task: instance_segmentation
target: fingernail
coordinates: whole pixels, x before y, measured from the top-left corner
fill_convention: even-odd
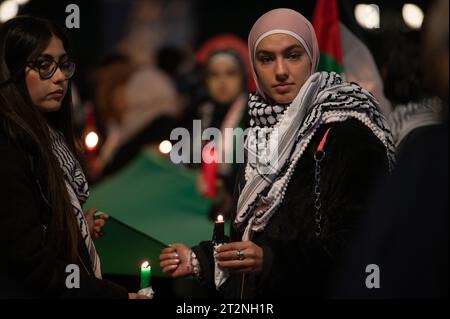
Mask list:
[[[105,214],[105,213],[99,210],[98,210],[94,213],[94,217],[95,215],[96,217],[100,215]]]

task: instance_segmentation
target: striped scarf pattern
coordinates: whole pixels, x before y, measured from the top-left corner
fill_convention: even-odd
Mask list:
[[[392,131],[394,142],[397,148],[405,137],[414,130],[424,126],[437,125],[443,122],[442,103],[439,99],[429,99],[424,99],[417,103],[411,102],[405,105],[397,105],[392,113],[388,116],[388,122]]]
[[[59,163],[64,175],[66,187],[68,192],[73,210],[84,242],[88,251],[95,276],[100,279],[102,278],[101,272],[100,261],[99,257],[96,251],[95,246],[90,234],[88,224],[82,209],[82,205],[86,202],[89,196],[89,187],[85,176],[81,168],[81,166],[68,147],[62,134],[49,126],[50,139],[51,137],[52,150]]]
[[[351,118],[357,119],[367,126],[384,145],[391,171],[395,163],[395,149],[390,131],[387,122],[379,110],[378,102],[370,93],[355,83],[344,83],[339,75],[335,73],[322,72],[313,74],[303,86],[298,95],[288,107],[280,106],[270,106],[259,94],[251,94],[249,101],[250,114],[252,126],[246,141],[247,161],[245,176],[246,183],[238,199],[237,214],[234,223],[235,228],[244,232],[242,240],[251,240],[253,233],[264,230],[270,219],[276,212],[283,200],[287,188],[296,166],[320,125],[335,122],[342,122]],[[265,121],[268,125],[262,125],[261,117],[264,113],[253,111],[257,109],[265,109],[269,115],[269,108],[283,111],[282,116],[277,117],[276,125],[270,125],[270,121]],[[254,118],[254,114],[258,114],[258,118]]]

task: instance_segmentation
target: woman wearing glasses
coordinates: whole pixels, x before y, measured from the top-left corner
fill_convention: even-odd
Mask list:
[[[77,151],[72,127],[70,81],[75,71],[75,65],[70,59],[67,40],[59,28],[48,21],[30,17],[19,17],[6,22],[0,29],[0,223],[3,229],[0,233],[0,248],[2,255],[0,266],[0,297],[13,298],[91,298],[141,298],[137,295],[129,293],[123,288],[101,279],[100,262],[92,240],[101,236],[102,220],[93,221],[94,210],[90,210],[85,216],[81,207],[89,195],[87,182],[77,159]]]

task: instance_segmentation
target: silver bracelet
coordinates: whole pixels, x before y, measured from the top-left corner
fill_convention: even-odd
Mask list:
[[[190,264],[191,270],[193,275],[198,279],[200,278],[200,265],[197,257],[195,253],[191,250],[190,257]]]

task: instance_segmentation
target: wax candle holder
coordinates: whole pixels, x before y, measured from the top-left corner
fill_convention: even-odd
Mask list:
[[[150,298],[151,299],[153,299],[155,293],[152,288],[153,287],[146,287],[148,288],[140,289],[138,292],[138,294],[146,296]]]

